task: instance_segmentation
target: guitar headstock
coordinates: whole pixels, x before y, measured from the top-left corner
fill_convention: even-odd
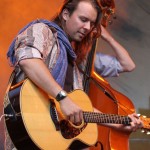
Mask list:
[[[140,116],[141,121],[142,119],[143,124],[142,133],[147,133],[149,136],[150,132],[150,118],[148,118],[145,116]]]

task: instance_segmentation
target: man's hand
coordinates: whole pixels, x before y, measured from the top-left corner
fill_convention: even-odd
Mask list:
[[[136,132],[137,130],[142,128],[143,127],[143,123],[142,122],[137,114],[133,113],[133,114],[128,115],[131,119],[132,120],[130,124],[130,126],[126,126],[121,124],[117,124],[114,126],[113,127],[114,129],[126,132]]]
[[[60,101],[60,107],[63,113],[67,118],[68,120],[75,124],[81,124],[83,117],[82,109],[77,105],[73,102],[71,100],[69,97],[68,97],[64,98],[64,99]]]

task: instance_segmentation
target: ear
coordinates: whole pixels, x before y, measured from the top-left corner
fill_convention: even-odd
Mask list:
[[[65,21],[69,19],[69,11],[66,9],[64,9],[62,13],[62,16]]]

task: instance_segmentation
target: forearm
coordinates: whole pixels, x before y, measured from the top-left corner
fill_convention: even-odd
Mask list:
[[[123,71],[132,71],[135,67],[135,65],[133,61],[125,48],[115,40],[107,30],[102,26],[101,27],[101,32],[102,30],[101,35],[102,39],[104,39],[112,48],[112,49],[116,55],[116,57],[120,63],[123,69]]]
[[[38,59],[27,59],[19,61],[19,64],[29,79],[30,79],[39,87],[49,95],[55,98],[56,96],[62,89],[57,83],[54,79],[46,66],[42,60]],[[81,122],[81,121],[83,117],[81,108],[77,105],[73,103],[71,99],[67,96],[67,97],[60,101],[60,107],[62,112],[70,121],[74,123]]]
[[[112,48],[116,56],[116,57],[120,63],[123,68],[124,71],[132,71],[135,67],[135,65],[129,54],[125,48],[117,42],[114,38],[110,37],[107,39],[107,41]]]
[[[48,94],[52,96],[52,97],[56,97],[56,95],[60,92],[61,88],[56,82],[50,73],[43,61],[39,59],[24,59],[26,60],[21,60],[19,63],[20,66],[30,80],[31,80],[39,87]]]

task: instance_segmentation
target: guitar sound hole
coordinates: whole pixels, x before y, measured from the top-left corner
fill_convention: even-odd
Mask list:
[[[63,120],[61,121],[60,122],[60,128],[62,136],[66,139],[70,139],[75,137],[79,135],[85,128],[87,125],[88,124],[83,124],[85,125],[81,128],[79,128],[79,129],[72,126],[71,125],[67,120]]]

